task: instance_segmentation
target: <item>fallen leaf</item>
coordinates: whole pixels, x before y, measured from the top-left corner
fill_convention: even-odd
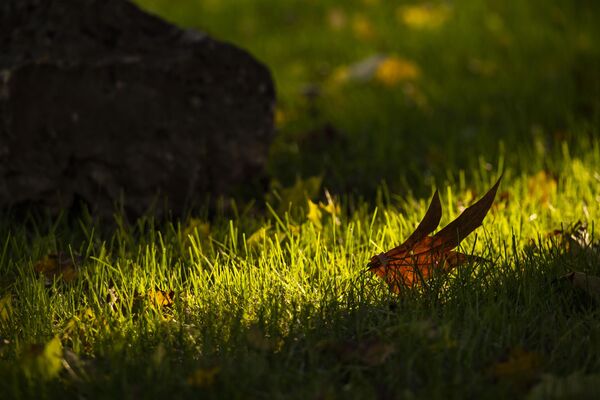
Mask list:
[[[269,227],[267,226],[263,226],[253,233],[250,236],[246,241],[246,242],[249,246],[253,247],[261,245],[266,237]]]
[[[334,224],[340,226],[341,222],[338,216],[340,215],[341,211],[339,204],[336,204],[333,198],[327,189],[325,190],[325,194],[327,201],[327,205],[319,201],[319,207],[325,211],[326,213],[330,214]]]
[[[376,35],[375,29],[373,25],[369,19],[365,16],[360,14],[356,14],[352,21],[352,29],[356,38],[360,40],[367,41],[373,39]]]
[[[308,207],[307,218],[318,230],[322,229],[322,225],[321,220],[322,215],[321,210],[320,210],[318,205],[313,202],[309,199],[307,199]]]
[[[211,228],[209,223],[197,218],[189,218],[186,223],[182,231],[182,237],[183,241],[186,245],[190,243],[191,238],[198,239],[202,241],[208,240],[210,236],[210,230]]]
[[[534,198],[538,200],[538,202],[545,206],[548,206],[557,189],[557,182],[555,177],[543,170],[541,170],[536,174],[528,178],[527,183],[528,194],[530,198]]]
[[[375,72],[375,79],[384,85],[389,87],[393,87],[400,83],[400,82],[414,80],[420,76],[420,69],[415,63],[407,59],[395,56],[390,56],[380,62]]]
[[[336,7],[329,10],[327,17],[327,21],[330,28],[335,31],[338,31],[345,27],[347,20],[347,16],[345,12],[341,9]]]
[[[587,274],[588,273],[573,271],[560,278],[567,281],[575,288],[582,290],[586,293],[591,297],[600,302],[600,277]]]
[[[3,322],[8,321],[12,313],[12,297],[10,294],[6,294],[5,296],[0,299],[0,322]]]
[[[297,205],[305,202],[307,198],[315,198],[319,193],[322,181],[322,176],[314,176],[305,179],[297,178],[294,185],[289,187],[284,187],[277,181],[271,181],[271,193],[267,194],[266,199],[269,204],[276,207],[277,212],[282,214],[288,211],[291,204]]]
[[[147,292],[146,296],[152,304],[159,308],[164,308],[162,307],[168,308],[172,307],[174,303],[173,296],[174,298],[174,291],[166,291],[158,289],[154,289]]]
[[[114,286],[115,285],[111,283],[108,288],[108,292],[105,299],[109,306],[112,311],[117,311],[117,307],[121,302],[116,290]]]
[[[63,353],[61,341],[58,337],[55,337],[45,345],[33,345],[28,348],[23,355],[21,361],[21,367],[28,378],[40,378],[46,381],[50,380],[58,376],[62,368],[62,361]]]
[[[394,87],[401,83],[408,83],[413,82],[421,76],[421,70],[416,63],[406,58],[395,55],[375,54],[347,66],[340,67],[334,70],[331,79],[332,83],[340,84],[348,82],[368,82],[373,80],[388,87]],[[406,88],[411,87],[407,85]],[[410,95],[410,93],[405,94]]]
[[[562,243],[566,250],[578,253],[581,252],[592,252],[590,253],[598,252],[598,244],[592,241],[592,237],[587,228],[587,224],[579,221],[563,229],[556,229],[547,236],[554,237],[558,237]]]
[[[341,212],[340,206],[335,203],[330,193],[325,189],[325,195],[327,200],[327,204],[320,202],[317,204],[307,198],[308,210],[306,216],[309,221],[318,229],[321,230],[325,222],[324,220],[324,214],[329,216],[334,224],[339,226],[341,223],[338,216]]]
[[[481,225],[494,200],[501,178],[499,178],[495,185],[477,202],[463,211],[457,218],[433,236],[428,236],[438,225],[441,219],[442,210],[438,192],[435,192],[430,205],[423,219],[415,230],[404,243],[397,247],[384,253],[373,256],[367,266],[369,270],[385,280],[393,291],[400,292],[403,287],[410,287],[431,277],[435,271],[447,272],[460,264],[470,261],[478,261],[483,259],[452,250],[466,237],[474,230]]]
[[[35,263],[34,269],[45,277],[46,286],[50,286],[55,278],[59,278],[65,282],[72,282],[78,277],[78,268],[77,262],[79,257],[75,256],[75,258],[69,254],[62,252],[47,255]]]
[[[396,11],[397,19],[402,23],[413,29],[435,29],[441,27],[449,17],[451,10],[449,6],[445,4],[436,5],[428,4],[421,4],[417,5],[400,6]]]

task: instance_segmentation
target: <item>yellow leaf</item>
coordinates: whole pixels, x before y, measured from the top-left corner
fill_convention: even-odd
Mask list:
[[[289,231],[292,235],[299,235],[301,231],[299,226],[293,225],[291,224],[287,226],[287,227]],[[282,233],[279,240],[284,239],[282,238],[286,236]]]
[[[252,234],[250,236],[247,240],[246,243],[250,246],[257,246],[261,244],[265,238],[268,231],[269,227],[261,227],[256,231]]]
[[[347,19],[345,12],[341,9],[336,7],[329,10],[327,20],[328,18],[328,24],[331,29],[335,31],[339,31],[346,25]]]
[[[435,5],[427,4],[422,4],[420,5],[402,6],[397,9],[396,12],[397,19],[402,23],[413,29],[434,29],[438,28],[444,24],[450,15],[450,7],[444,4]]]
[[[340,206],[335,203],[330,193],[326,189],[325,193],[327,200],[327,204],[319,203],[320,208],[330,215],[335,225],[340,225],[340,221],[338,215],[340,214],[341,210]]]
[[[157,289],[155,290],[151,290],[147,292],[147,297],[155,306],[159,307],[170,307],[174,304],[173,298],[174,292],[172,291],[167,292],[162,290]]]
[[[348,68],[345,66],[340,66],[336,68],[335,68],[332,74],[331,75],[330,80],[331,84],[335,85],[339,85],[344,83],[348,81],[350,76]]]
[[[395,86],[399,83],[405,81],[409,81],[417,79],[420,75],[420,69],[414,62],[397,56],[390,56],[385,59],[379,64],[375,73],[375,79],[386,86],[390,87]]]
[[[320,210],[318,205],[314,203],[309,199],[307,199],[308,204],[308,208],[307,219],[314,225],[319,229],[322,229],[322,225],[321,220],[322,214]]]
[[[276,181],[272,182],[272,193],[267,196],[267,201],[271,204],[278,204],[278,211],[282,213],[288,210],[290,204],[297,205],[304,203],[306,198],[314,198],[318,193],[320,189],[322,180],[322,176],[316,176],[305,179],[297,178],[293,186],[283,188],[280,183]]]
[[[62,330],[63,333],[61,337],[63,341],[79,336],[85,336],[89,332],[95,330],[95,325],[96,320],[94,312],[91,308],[87,308],[80,311],[75,315],[68,320]]]
[[[0,321],[8,321],[12,313],[12,297],[10,294],[6,294],[1,300],[0,298]]]
[[[43,275],[46,279],[46,284],[50,285],[55,278],[59,278],[66,282],[72,282],[78,277],[78,267],[73,259],[70,255],[60,251],[59,253],[51,254],[45,256],[40,260],[35,263],[34,268],[37,272]]]
[[[209,237],[210,231],[210,225],[209,223],[197,218],[189,218],[185,227],[182,233],[183,237],[183,240],[188,240],[190,236],[194,236],[197,234],[200,239],[205,239]]]
[[[63,354],[61,340],[57,337],[55,337],[44,346],[31,346],[26,352],[21,360],[21,365],[25,374],[30,378],[38,377],[46,381],[53,379],[58,376],[62,368],[62,358]]]
[[[274,118],[275,122],[275,126],[280,127],[282,127],[285,123],[287,121],[287,117],[283,110],[280,108],[276,108],[275,110],[275,114]]]
[[[365,40],[369,40],[375,37],[375,31],[372,24],[368,18],[363,15],[358,14],[354,16],[352,24],[352,29],[355,35],[358,39]]]
[[[192,372],[192,373],[187,379],[187,384],[191,386],[204,387],[208,387],[213,385],[216,377],[220,371],[220,367],[216,366],[211,368],[199,368]]]
[[[556,194],[557,188],[557,183],[554,177],[542,170],[535,175],[529,177],[527,181],[528,194],[530,198],[532,197],[542,204],[548,206],[552,197]]]

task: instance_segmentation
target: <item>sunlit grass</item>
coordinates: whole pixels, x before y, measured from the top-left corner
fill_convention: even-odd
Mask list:
[[[240,204],[218,206],[215,216],[200,208],[181,220],[157,220],[149,216],[132,222],[117,211],[113,221],[98,221],[88,215],[17,219],[7,213],[0,218],[0,397],[5,398],[458,398],[547,398],[548,387],[576,397],[596,394],[600,364],[600,329],[598,305],[586,291],[577,291],[560,277],[571,270],[600,275],[598,245],[568,246],[553,232],[583,222],[593,242],[600,209],[600,145],[597,138],[598,109],[597,59],[598,13],[589,5],[560,2],[387,2],[380,0],[331,1],[209,0],[138,0],[141,4],[184,26],[196,27],[248,49],[271,68],[278,88],[277,137],[270,152],[270,191],[250,207]],[[462,266],[397,295],[365,268],[370,257],[403,242],[420,221],[436,188],[442,197],[444,227],[484,193],[504,173],[497,198],[482,226],[461,243],[461,251],[486,258],[488,263]],[[75,278],[42,276],[38,262],[57,252],[78,266]]]
[[[487,265],[463,266],[448,276],[436,276],[423,287],[408,290],[402,295],[391,294],[382,281],[364,270],[370,256],[398,244],[410,234],[425,212],[429,199],[384,194],[376,204],[321,195],[320,213],[308,214],[307,199],[283,208],[274,203],[263,215],[198,222],[198,217],[174,224],[142,219],[131,225],[121,220],[112,230],[87,220],[38,224],[34,229],[19,226],[6,220],[2,228],[3,248],[0,269],[3,299],[10,298],[10,306],[2,309],[0,323],[2,388],[11,397],[52,396],[61,392],[98,397],[120,394],[151,396],[165,392],[184,396],[195,392],[218,397],[277,396],[299,397],[346,393],[351,397],[377,397],[379,392],[441,397],[448,390],[467,396],[526,394],[543,373],[563,376],[578,371],[585,374],[600,368],[600,359],[594,350],[600,343],[597,307],[557,279],[571,269],[600,274],[596,253],[570,253],[545,235],[579,220],[592,226],[599,216],[600,150],[596,141],[588,151],[575,156],[566,153],[554,161],[561,172],[557,176],[521,174],[507,166],[497,200],[480,229],[461,244],[463,250],[491,260]],[[497,172],[484,170],[479,180],[439,184],[444,212],[441,227],[453,219],[491,185]],[[59,251],[81,256],[78,278],[68,284],[58,277],[48,286],[33,265],[45,255]],[[58,337],[63,350],[54,357],[31,345],[48,343]],[[527,383],[519,383],[519,363],[526,364]],[[515,366],[507,361],[515,351]]]

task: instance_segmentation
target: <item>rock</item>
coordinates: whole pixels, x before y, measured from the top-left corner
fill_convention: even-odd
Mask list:
[[[243,50],[215,40],[200,32],[181,29],[144,12],[127,0],[3,0],[0,9],[0,208],[37,205],[56,210],[72,207],[81,199],[101,214],[112,214],[115,203],[123,198],[126,209],[136,216],[146,212],[156,200],[168,199],[168,207],[176,215],[193,205],[218,196],[252,195],[262,190],[267,153],[274,133],[273,122],[274,86],[268,69]]]

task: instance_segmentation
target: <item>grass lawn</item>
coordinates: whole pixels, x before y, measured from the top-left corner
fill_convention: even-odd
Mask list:
[[[201,209],[180,220],[155,220],[150,216],[131,222],[116,211],[114,224],[101,223],[92,216],[16,219],[7,212],[0,217],[0,391],[2,399],[33,398],[376,398],[595,398],[600,396],[600,288],[600,249],[594,230],[600,214],[600,45],[599,9],[592,1],[478,1],[411,3],[377,1],[137,0],[138,4],[184,26],[196,27],[248,49],[271,68],[278,88],[277,120],[278,134],[270,156],[271,189],[254,204],[231,206],[211,217]],[[443,206],[442,228],[485,193],[503,171],[502,185],[482,226],[461,243],[461,250],[489,261],[468,264],[396,294],[365,268],[371,256],[398,245],[410,235],[424,215],[434,190],[438,188]],[[574,271],[590,274],[589,283],[564,276]]]

